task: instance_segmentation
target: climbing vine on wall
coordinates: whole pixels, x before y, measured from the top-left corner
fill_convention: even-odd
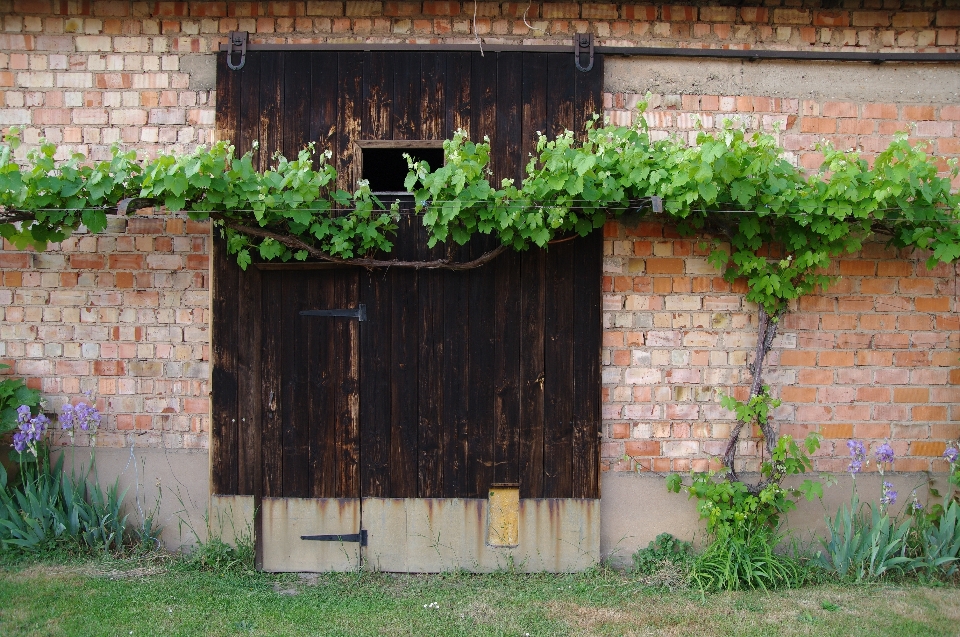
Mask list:
[[[253,150],[241,156],[226,142],[179,156],[165,155],[139,162],[133,152],[114,147],[111,160],[92,164],[78,155],[56,162],[56,146],[45,142],[18,163],[13,157],[18,141],[15,131],[0,148],[0,234],[18,247],[43,247],[62,240],[81,224],[95,232],[105,229],[108,211],[130,212],[138,206],[161,205],[172,211],[186,210],[192,219],[212,219],[224,230],[229,251],[243,268],[256,256],[263,260],[318,259],[368,266],[466,269],[484,264],[505,249],[542,248],[559,237],[588,234],[614,215],[631,224],[651,213],[651,201],[663,201],[659,217],[676,225],[682,234],[700,236],[711,245],[710,260],[728,280],[743,278],[747,283],[746,299],[758,305],[758,340],[750,370],[753,378],[747,403],[729,402],[732,408],[764,401],[763,366],[784,313],[796,299],[830,283],[825,271],[832,258],[859,250],[864,240],[879,235],[898,247],[928,250],[928,265],[960,259],[960,197],[950,188],[959,171],[954,160],[944,174],[936,159],[901,135],[870,164],[856,153],[825,147],[822,169],[808,175],[790,163],[772,136],[728,127],[713,133],[701,132],[694,146],[675,138],[652,141],[641,117],[637,127],[590,124],[581,142],[568,132],[551,141],[541,136],[521,182],[490,183],[490,143],[470,141],[462,131],[444,143],[445,164],[439,168],[412,162],[406,183],[433,244],[453,241],[461,245],[476,233],[497,234],[501,247],[467,264],[445,259],[427,262],[402,262],[382,256],[390,251],[400,212],[397,205],[378,200],[362,181],[354,193],[335,189],[336,173],[323,154],[307,147],[293,160],[275,155],[272,168],[261,172],[253,168]],[[759,425],[771,458],[778,440],[766,410],[740,409],[745,415],[732,432],[723,460],[733,479],[738,479],[735,452],[743,427]],[[783,474],[774,468],[765,481],[778,481]]]

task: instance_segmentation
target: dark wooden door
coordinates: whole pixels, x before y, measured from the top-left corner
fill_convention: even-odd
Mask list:
[[[242,273],[218,244],[214,261],[212,477],[214,493],[282,497],[343,498],[484,498],[491,483],[517,483],[523,498],[599,498],[601,235],[595,234],[522,253],[507,252],[483,267],[465,272],[328,268],[255,264]],[[218,130],[242,149],[259,139],[261,167],[276,149],[291,157],[308,140],[333,151],[343,187],[353,188],[355,141],[383,139],[435,140],[465,127],[474,139],[491,137],[494,178],[518,178],[540,130],[552,135],[566,128],[578,130],[601,105],[602,58],[588,74],[574,70],[572,55],[527,53],[333,52],[250,52],[241,72],[227,71],[222,53],[218,69]],[[447,247],[427,248],[425,232],[415,215],[403,215],[393,254],[403,259],[433,259]],[[300,317],[299,310],[354,307],[365,304],[368,320]],[[492,237],[483,236],[452,250],[459,259],[467,260],[494,246]]]

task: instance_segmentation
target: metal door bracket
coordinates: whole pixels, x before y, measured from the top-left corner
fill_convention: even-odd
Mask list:
[[[232,31],[229,33],[226,63],[229,69],[236,71],[242,69],[245,63],[245,55],[247,50],[248,34],[246,31]],[[238,64],[233,64],[233,55],[236,51],[240,53],[240,60]]]
[[[340,542],[358,542],[362,548],[367,546],[367,530],[361,530],[356,534],[341,534],[307,535],[301,536],[301,540]]]
[[[574,37],[574,47],[575,65],[578,70],[584,72],[588,72],[593,68],[594,62],[594,46],[592,33],[577,33]],[[581,63],[582,55],[588,55],[588,64],[585,66]]]
[[[365,304],[359,304],[356,309],[340,309],[318,310],[306,310],[299,313],[302,316],[337,317],[357,318],[361,322],[367,321],[367,317]]]

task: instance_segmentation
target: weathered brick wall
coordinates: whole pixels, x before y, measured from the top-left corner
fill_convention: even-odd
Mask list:
[[[861,253],[838,260],[829,272],[840,277],[827,291],[801,298],[785,317],[772,350],[765,380],[784,404],[774,412],[781,431],[799,437],[817,429],[827,438],[815,461],[818,470],[844,471],[849,461],[845,441],[855,436],[876,445],[889,440],[897,455],[897,471],[946,470],[942,456],[946,443],[960,437],[960,318],[956,313],[957,267],[940,266],[928,271],[923,254],[900,253],[881,244],[867,244]],[[745,367],[756,345],[756,306],[744,301],[745,284],[727,283],[707,261],[706,245],[683,239],[661,225],[644,223],[633,229],[611,221],[605,229],[604,326],[603,371],[604,469],[618,471],[668,471],[705,470],[724,449],[733,423],[732,414],[718,404],[719,391],[745,399],[750,376]],[[743,440],[738,449],[748,468],[758,468],[760,440]]]
[[[420,2],[117,2],[0,0],[0,129],[21,125],[26,141],[21,156],[43,136],[59,144],[61,155],[76,150],[99,159],[116,140],[148,154],[187,149],[213,140],[215,98],[211,57],[229,30],[249,30],[254,42],[372,41],[381,42],[471,42],[475,31],[487,42],[567,43],[572,32],[593,31],[601,44],[786,49],[956,51],[960,12],[956,0],[909,0],[897,6],[878,0],[845,1],[842,8],[824,10],[801,0],[744,7],[556,3]],[[205,448],[208,443],[209,278],[207,269],[209,228],[176,216],[156,215],[113,224],[103,236],[78,235],[45,254],[0,250],[0,358],[45,393],[53,406],[86,390],[95,393],[107,416],[99,444]],[[953,382],[960,382],[955,272],[942,268],[927,273],[919,256],[895,255],[872,245],[860,258],[841,260],[836,267],[843,278],[825,294],[805,299],[786,320],[773,357],[769,380],[786,403],[777,411],[785,432],[800,434],[816,426],[837,442],[852,435],[876,441],[892,438],[903,470],[943,469],[937,458],[945,441],[960,435]],[[733,423],[717,403],[717,391],[743,391],[746,358],[755,338],[753,309],[744,305],[740,288],[724,283],[693,244],[655,226],[630,229],[611,224],[607,229],[604,291],[604,470],[676,470],[707,465]],[[697,122],[709,129],[730,116],[747,128],[772,131],[799,165],[815,168],[820,157],[814,145],[821,138],[871,154],[884,147],[895,131],[908,129],[944,157],[960,155],[960,115],[956,101],[832,99],[793,94],[788,80],[779,94],[710,94],[693,86],[672,93],[654,91],[646,117],[655,135],[695,135]],[[641,90],[608,89],[604,111],[617,123],[631,123]],[[821,469],[841,469],[846,450],[830,443],[817,458]],[[743,442],[744,457],[756,459],[756,441]]]
[[[89,395],[106,415],[98,446],[123,446],[135,438],[137,445],[193,448],[207,446],[208,419],[209,336],[208,223],[195,223],[174,215],[142,216],[128,219],[112,218],[107,233],[96,235],[79,233],[43,253],[13,251],[7,242],[0,254],[0,270],[4,273],[0,290],[0,360],[13,368],[3,372],[27,378],[30,385],[42,391],[50,409],[58,410],[64,401]]]

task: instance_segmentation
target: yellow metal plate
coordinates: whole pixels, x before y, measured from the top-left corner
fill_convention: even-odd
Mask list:
[[[487,546],[495,547],[516,547],[519,543],[519,488],[515,485],[495,485],[490,488],[488,502]]]

